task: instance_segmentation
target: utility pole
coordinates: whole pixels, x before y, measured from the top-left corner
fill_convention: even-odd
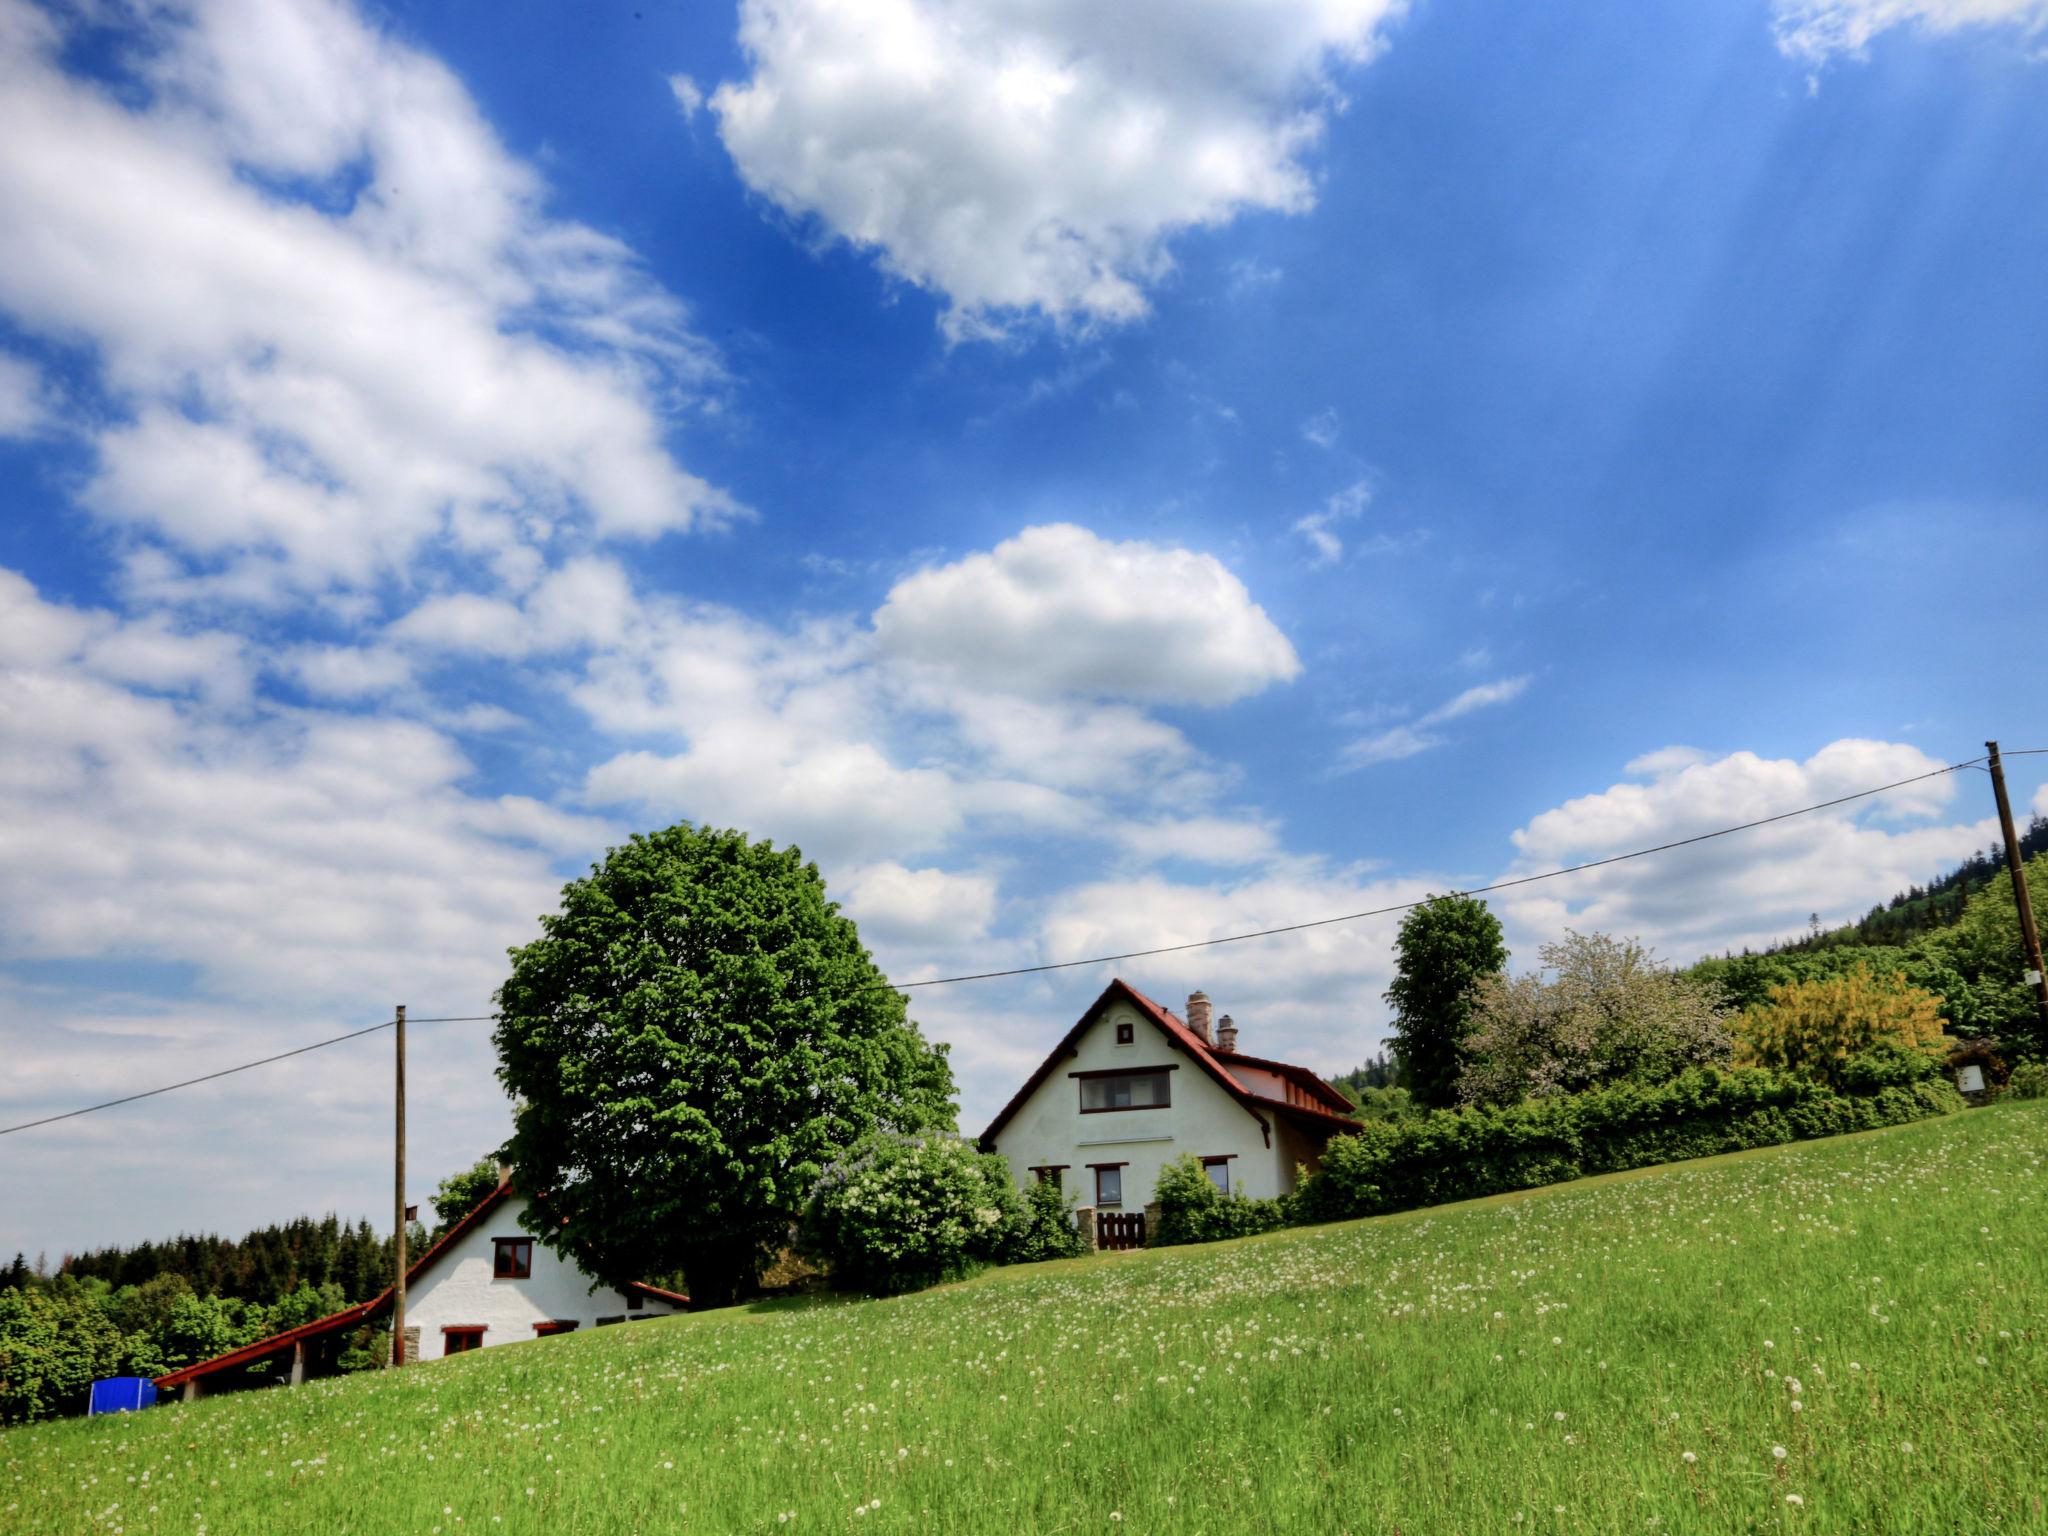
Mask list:
[[[1989,755],[1989,770],[1994,790],[2008,865],[2011,875],[2028,970],[2027,980],[2034,993],[2044,1036],[2048,1040],[2048,972],[2044,972],[2042,950],[2009,803],[1998,742],[1986,742]]]
[[[391,1364],[395,1367],[404,1365],[407,1249],[405,1183],[406,1137],[405,1114],[405,1038],[406,1006],[397,1005],[395,1015],[396,1052],[395,1187],[395,1274],[393,1292],[393,1340]]]

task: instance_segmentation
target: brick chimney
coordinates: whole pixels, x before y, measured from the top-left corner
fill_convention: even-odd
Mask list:
[[[1186,1022],[1191,1031],[1206,1045],[1211,1044],[1211,1004],[1205,992],[1198,990],[1189,995],[1186,1008]]]
[[[1237,1048],[1238,1031],[1231,1016],[1226,1014],[1220,1020],[1217,1027],[1217,1041],[1219,1049],[1227,1053],[1234,1053]]]

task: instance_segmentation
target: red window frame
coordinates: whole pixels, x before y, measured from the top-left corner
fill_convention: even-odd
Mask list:
[[[486,1329],[485,1325],[449,1325],[442,1328],[444,1339],[443,1356],[468,1352],[481,1348]]]
[[[504,1238],[494,1239],[493,1279],[525,1280],[532,1276],[532,1238]]]
[[[578,1320],[549,1320],[535,1323],[532,1328],[537,1336],[545,1337],[574,1332],[579,1326]]]

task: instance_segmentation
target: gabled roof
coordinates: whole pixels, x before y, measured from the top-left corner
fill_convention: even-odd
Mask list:
[[[388,1287],[370,1300],[209,1359],[180,1368],[154,1379],[159,1389],[181,1386],[185,1381],[254,1361],[303,1340],[353,1328],[389,1313],[392,1305],[392,1287]],[[406,1268],[408,1290],[440,1257],[515,1192],[508,1177]],[[689,1304],[688,1296],[640,1282],[631,1282],[625,1288],[684,1307]]]
[[[1054,1071],[1059,1062],[1075,1054],[1076,1043],[1114,1001],[1125,1001],[1164,1034],[1171,1046],[1187,1056],[1268,1129],[1263,1116],[1269,1111],[1319,1133],[1358,1128],[1341,1112],[1350,1110],[1350,1102],[1306,1068],[1220,1051],[1207,1044],[1176,1015],[1119,978],[1114,978],[983,1132],[979,1142],[983,1150],[992,1150],[995,1136]],[[1331,1107],[1325,1110],[1256,1094],[1228,1069],[1232,1060],[1276,1071]]]

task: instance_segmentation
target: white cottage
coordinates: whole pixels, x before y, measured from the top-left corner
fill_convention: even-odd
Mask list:
[[[1239,1051],[1239,1032],[1226,1014],[1212,1033],[1210,1002],[1203,992],[1190,995],[1186,1022],[1119,979],[1113,980],[983,1133],[979,1146],[1006,1156],[1020,1184],[1049,1179],[1075,1191],[1079,1204],[1103,1213],[1141,1214],[1165,1165],[1186,1154],[1197,1155],[1221,1190],[1268,1198],[1293,1191],[1299,1168],[1315,1169],[1330,1135],[1357,1129],[1351,1101],[1308,1069]],[[1122,1222],[1117,1229],[1141,1238],[1139,1223]]]
[[[507,1180],[407,1268],[406,1360],[435,1360],[479,1348],[674,1313],[688,1308],[688,1296],[636,1281],[622,1290],[598,1286],[570,1261],[536,1242],[519,1222],[527,1204]],[[364,1324],[390,1315],[393,1295],[388,1288],[373,1300],[155,1379],[159,1390],[181,1389],[187,1399],[200,1395],[212,1377],[269,1358],[289,1367],[292,1383],[331,1365],[347,1336]]]

